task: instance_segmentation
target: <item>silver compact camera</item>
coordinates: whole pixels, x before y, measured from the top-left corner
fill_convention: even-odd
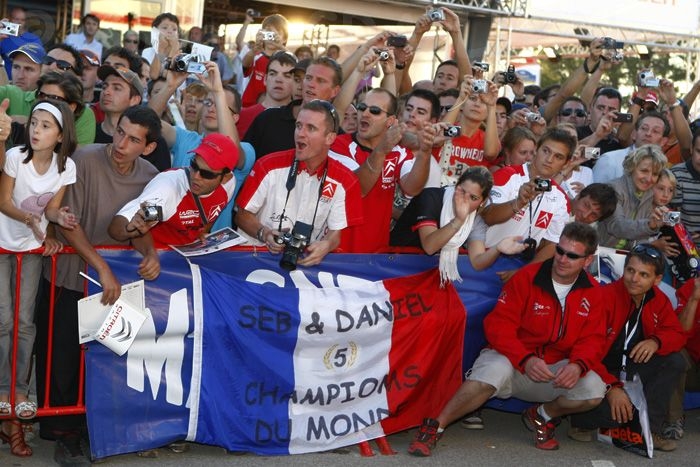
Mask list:
[[[263,41],[274,41],[276,38],[276,33],[273,31],[268,31],[265,30],[261,31]]]
[[[483,94],[487,93],[488,89],[488,84],[486,80],[482,79],[478,79],[473,81],[472,86],[472,91],[477,94]]]
[[[601,155],[600,148],[596,147],[584,147],[583,150],[583,155],[586,160],[597,160],[600,156]]]
[[[648,70],[639,73],[638,80],[638,86],[643,87],[654,88],[658,88],[660,80],[656,77],[652,71]]]
[[[476,61],[472,63],[472,68],[479,69],[484,72],[488,72],[490,68],[490,67],[489,63]]]
[[[159,222],[163,220],[163,212],[161,206],[153,205],[146,205],[142,207],[143,215],[143,220],[147,222],[159,221]]]
[[[435,22],[444,21],[445,19],[444,11],[440,8],[435,8],[428,11],[427,15],[431,22]]]
[[[387,50],[375,49],[375,52],[378,56],[380,61],[385,61],[389,60],[390,56],[389,52]]]
[[[525,114],[526,121],[531,122],[536,122],[540,120],[540,114],[536,112],[529,112]]]
[[[665,224],[670,226],[674,226],[680,223],[681,215],[682,214],[678,211],[668,211],[663,214],[662,221]]]
[[[451,138],[458,137],[461,133],[461,127],[459,126],[452,126],[445,128],[443,134],[445,137],[449,137]]]

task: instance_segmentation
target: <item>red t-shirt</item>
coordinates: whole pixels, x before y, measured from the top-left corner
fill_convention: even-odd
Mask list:
[[[266,91],[265,78],[269,57],[261,52],[254,59],[253,65],[248,69],[244,73],[246,77],[251,77],[242,95],[242,107],[248,107],[257,104],[259,96]]]
[[[245,134],[252,123],[255,119],[265,108],[262,104],[256,104],[249,107],[242,108],[239,114],[239,119],[236,125],[237,130],[240,137],[244,138]]]

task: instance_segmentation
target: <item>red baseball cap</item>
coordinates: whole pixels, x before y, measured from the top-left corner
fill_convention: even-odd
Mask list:
[[[226,168],[232,171],[238,162],[239,156],[238,148],[228,136],[218,133],[211,133],[204,137],[199,146],[191,152],[200,156],[212,170],[222,170]]]

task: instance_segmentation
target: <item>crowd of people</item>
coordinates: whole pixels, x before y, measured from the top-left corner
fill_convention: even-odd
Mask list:
[[[457,392],[439,414],[427,414],[408,450],[412,455],[430,456],[446,426],[460,419],[467,428],[484,428],[480,407],[490,398],[516,397],[536,403],[521,415],[538,449],[558,449],[554,431],[564,415],[570,417],[569,437],[590,442],[596,429],[629,422],[635,409],[624,387],[638,374],[645,388],[655,449],[671,451],[683,434],[683,389],[697,387],[699,280],[678,265],[685,248],[676,225],[680,222],[696,241],[700,236],[700,133],[692,134],[688,111],[700,90],[700,80],[680,99],[671,80],[655,77],[650,69],[635,70],[635,92],[629,97],[604,84],[606,73],[622,63],[606,38],[592,38],[587,55],[565,82],[544,89],[524,83],[514,69],[492,72],[468,57],[459,16],[446,7],[421,14],[410,37],[382,31],[341,59],[341,48],[331,45],[318,57],[308,46],[287,50],[288,21],[278,13],[263,18],[252,42],[244,41],[257,18],[249,10],[236,41],[238,52],[232,61],[221,51],[222,39],[195,26],[182,42],[179,19],[171,13],[158,14],[152,25],[158,39],[145,48],[134,30],[123,33],[123,45],[106,48],[96,39],[101,18],[87,13],[78,32],[49,47],[21,28],[19,36],[0,36],[0,51],[7,76],[0,88],[0,163],[0,247],[13,253],[40,249],[48,257],[70,244],[79,255],[59,255],[55,280],[39,255],[24,255],[19,278],[13,255],[1,255],[0,264],[4,276],[0,304],[0,435],[15,456],[31,456],[23,421],[35,419],[37,408],[27,391],[35,351],[38,400],[43,401],[49,363],[51,407],[75,406],[79,389],[78,300],[83,297],[83,279],[77,274],[88,264],[97,272],[105,305],[116,302],[122,287],[95,246],[132,245],[144,258],[135,267],[142,278],[153,281],[160,273],[158,248],[189,243],[219,228],[233,227],[251,244],[277,255],[293,246],[301,254],[285,258],[288,269],[318,265],[329,252],[372,253],[411,245],[430,255],[439,253],[440,287],[461,279],[457,261],[466,248],[472,269],[486,270],[502,255],[521,257],[523,268],[496,272],[505,284],[496,305],[483,324],[488,343]],[[54,459],[61,465],[88,463],[85,417],[73,415],[42,418],[39,436],[56,441]],[[441,62],[433,75],[412,82],[411,63],[423,36],[437,24],[450,38],[455,57]],[[602,287],[587,271],[598,245],[629,250],[622,277]],[[678,290],[677,310],[658,286],[664,280]],[[193,43],[210,46],[211,57],[192,59]],[[15,301],[19,301],[17,350],[12,348]],[[24,25],[26,11],[14,7],[7,20]],[[47,362],[49,340],[62,349]],[[49,305],[53,294],[57,300],[51,332]],[[11,376],[10,361],[16,353],[16,373]]]

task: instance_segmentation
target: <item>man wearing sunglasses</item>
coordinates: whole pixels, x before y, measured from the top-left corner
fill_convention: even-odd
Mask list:
[[[526,429],[534,432],[535,445],[538,449],[555,450],[560,446],[554,436],[559,418],[565,415],[589,410],[597,406],[605,393],[605,385],[593,368],[600,360],[605,339],[605,322],[598,284],[584,269],[592,262],[597,245],[596,230],[586,224],[570,223],[564,228],[553,258],[541,263],[530,264],[520,269],[504,287],[494,308],[484,320],[484,330],[489,346],[481,352],[468,374],[466,380],[436,418],[426,418],[409,447],[409,453],[416,456],[429,456],[447,426],[465,414],[474,411],[489,399],[514,397],[543,404],[530,407],[521,416]]]
[[[577,127],[585,125],[587,120],[587,115],[586,106],[580,98],[573,96],[567,98],[564,102],[557,116],[557,123],[569,123]]]
[[[158,276],[160,269],[156,248],[191,243],[209,232],[220,213],[232,198],[236,182],[232,174],[239,157],[238,149],[229,137],[218,133],[208,134],[193,152],[189,167],[161,172],[147,185],[139,196],[128,203],[114,216],[109,228],[109,234],[117,241],[131,240],[132,244],[145,258],[138,268],[145,273],[144,278],[151,279]],[[149,207],[158,211],[158,219],[150,220],[146,213]]]
[[[139,37],[139,33],[133,30],[129,30],[124,33],[122,43],[123,41],[123,47],[133,53],[138,55]]]
[[[662,437],[662,426],[666,418],[672,394],[679,382],[681,374],[685,369],[685,362],[680,353],[686,342],[686,337],[678,318],[668,298],[658,287],[662,279],[666,263],[663,254],[650,244],[639,244],[633,248],[625,260],[623,277],[601,288],[602,300],[601,305],[607,331],[602,360],[592,367],[610,388],[600,406],[589,412],[577,414],[571,417],[571,429],[568,436],[580,441],[591,441],[596,428],[612,428],[631,421],[635,409],[625,389],[636,373],[641,378],[648,407],[649,427],[653,438],[654,450],[671,451],[677,447],[675,441]]]
[[[83,66],[83,62],[78,50],[67,44],[58,44],[48,50],[42,62],[42,75],[49,71],[65,72],[70,71],[78,76],[82,76]]]

